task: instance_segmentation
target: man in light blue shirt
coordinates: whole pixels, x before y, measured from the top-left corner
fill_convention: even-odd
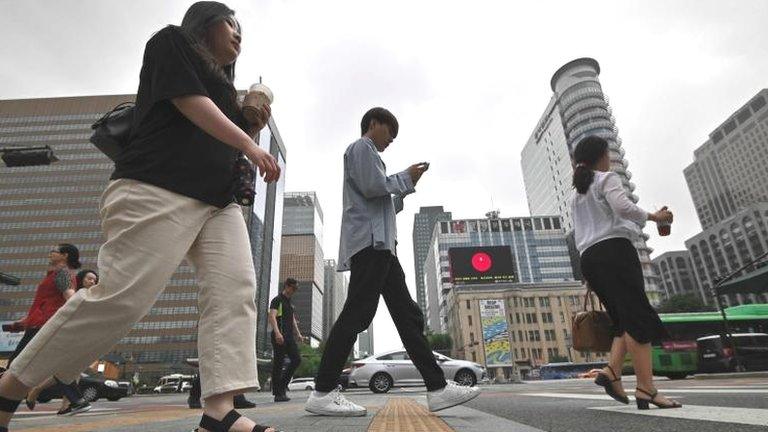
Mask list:
[[[479,395],[477,387],[462,387],[447,381],[432,352],[424,335],[424,317],[417,303],[410,296],[403,271],[396,255],[396,213],[402,210],[404,196],[415,192],[414,188],[429,166],[427,162],[417,163],[394,175],[387,176],[385,166],[379,155],[392,143],[398,132],[398,122],[390,112],[383,108],[373,108],[364,115],[361,124],[361,138],[349,146],[344,154],[343,212],[339,253],[339,271],[351,270],[351,274],[347,300],[328,338],[315,381],[315,390],[310,395],[304,409],[315,414],[337,416],[361,416],[366,414],[366,409],[349,401],[339,393],[337,385],[340,374],[358,333],[368,328],[376,313],[380,294],[384,298],[407,353],[422,376],[428,391],[427,397],[430,410],[436,411],[463,403]],[[356,385],[370,385],[358,381]]]

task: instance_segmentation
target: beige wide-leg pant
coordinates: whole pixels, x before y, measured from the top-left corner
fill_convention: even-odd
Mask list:
[[[240,206],[232,204],[223,209],[135,180],[122,179],[110,182],[102,197],[101,206],[102,226],[107,240],[100,250],[98,258],[99,283],[90,289],[78,291],[46,324],[12,364],[10,372],[27,386],[37,385],[52,375],[70,383],[97,358],[110,350],[151,308],[184,257],[194,266],[199,286],[199,326],[198,347],[203,398],[230,391],[246,391],[258,389],[255,349],[256,317],[255,297],[256,281],[248,235]]]

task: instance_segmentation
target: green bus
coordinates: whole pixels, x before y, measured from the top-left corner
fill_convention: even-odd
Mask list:
[[[665,376],[671,379],[682,379],[697,372],[698,368],[698,356],[696,339],[705,336],[723,334],[723,321],[720,312],[699,312],[697,313],[674,313],[660,314],[661,319],[671,336],[669,340],[663,341],[658,345],[654,344],[652,351],[653,373],[658,376]],[[732,333],[768,333],[768,304],[748,304],[726,308],[726,316]],[[631,361],[624,364],[631,369]]]

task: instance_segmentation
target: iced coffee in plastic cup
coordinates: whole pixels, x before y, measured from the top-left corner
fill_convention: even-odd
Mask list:
[[[258,122],[258,110],[265,105],[270,105],[273,101],[273,93],[265,84],[257,83],[251,86],[245,96],[243,103],[243,114],[250,123],[254,123]]]

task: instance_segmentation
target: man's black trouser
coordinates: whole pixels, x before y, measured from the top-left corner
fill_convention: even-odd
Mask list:
[[[315,390],[327,393],[336,387],[341,371],[359,333],[367,329],[374,318],[378,305],[380,295],[383,297],[404,346],[414,364],[422,376],[428,391],[438,390],[446,386],[444,374],[437,363],[424,334],[424,316],[417,303],[412,300],[405,281],[405,276],[397,257],[387,250],[376,250],[370,247],[355,254],[351,261],[351,274],[347,299],[343,308],[328,337],[315,382]]]
[[[300,364],[301,359],[298,347],[295,340],[291,338],[285,339],[282,345],[277,344],[273,333],[271,333],[271,340],[273,348],[272,388],[273,395],[284,395],[294,373]],[[283,371],[283,366],[286,355],[288,356],[290,363]]]

